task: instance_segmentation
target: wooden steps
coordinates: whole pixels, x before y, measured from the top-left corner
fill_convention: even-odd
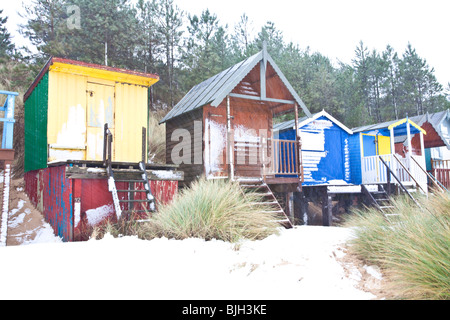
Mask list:
[[[112,169],[112,168],[108,170],[109,179],[112,179],[113,186],[110,186],[110,190],[113,194],[113,200],[115,192],[117,194],[117,198],[115,201],[116,214],[118,212],[127,214],[134,213],[140,213],[155,212],[155,200],[153,195],[152,195],[148,179],[145,168],[145,164],[143,162],[139,162],[138,169],[128,169],[125,174],[124,170]],[[117,189],[115,184],[119,182],[126,183],[128,184],[128,189]],[[136,189],[138,184],[142,184],[145,189]],[[124,194],[128,194],[128,199],[122,199]],[[125,206],[128,207],[124,210],[121,208]]]
[[[244,192],[254,192],[261,196],[262,201],[253,203],[257,205],[262,205],[266,207],[262,213],[270,213],[278,216],[276,221],[286,228],[292,228],[293,226],[291,222],[278,201],[270,188],[262,179],[254,178],[236,178]]]
[[[363,184],[361,187],[362,192],[364,193],[375,207],[386,215],[389,211],[391,209],[395,207],[392,204],[390,196],[389,196],[382,185],[377,185],[377,190],[374,191],[373,189]]]

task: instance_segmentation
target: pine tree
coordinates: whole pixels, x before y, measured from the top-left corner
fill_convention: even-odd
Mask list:
[[[38,49],[39,53],[37,57],[46,59],[50,56],[63,56],[67,53],[62,33],[62,30],[66,22],[66,15],[63,9],[63,0],[33,0],[30,5],[24,5],[24,13],[20,14],[20,15],[28,20],[26,24],[21,26],[21,33],[30,40],[33,45]]]
[[[362,41],[360,41],[359,46],[355,50],[355,58],[352,60],[355,71],[355,75],[357,83],[358,89],[361,93],[364,104],[367,109],[369,117],[372,117],[372,111],[369,94],[370,90],[369,79],[369,64],[368,59],[369,53],[368,49],[364,45]]]
[[[434,69],[430,68],[425,60],[421,58],[411,44],[408,44],[407,48],[399,65],[400,72],[402,79],[402,88],[404,92],[402,101],[404,108],[404,113],[410,115],[420,115],[425,113],[428,111],[433,112],[435,110],[440,108],[432,105],[438,96],[442,95],[443,88],[441,84],[438,83],[434,74]]]
[[[382,55],[385,62],[387,66],[387,73],[385,85],[387,89],[385,99],[385,119],[389,119],[392,113],[396,120],[400,119],[399,118],[399,108],[398,104],[399,96],[399,69],[398,71],[399,59],[397,53],[395,53],[393,48],[389,44],[386,49]]]
[[[221,60],[220,56],[226,48],[225,35],[225,29],[219,26],[219,22],[216,14],[213,14],[207,9],[202,12],[200,16],[194,15],[188,17],[189,21],[188,29],[189,37],[185,44],[185,50],[183,54],[183,64],[187,73],[185,80],[189,88],[207,79],[223,70],[224,64]]]
[[[8,19],[7,17],[3,18],[2,17],[3,10],[0,9],[0,59],[5,58],[7,58],[13,54],[14,49],[14,45],[11,41],[11,36],[9,32],[7,30],[5,24],[6,24]]]
[[[234,33],[232,37],[232,42],[231,46],[233,47],[234,54],[236,62],[241,60],[247,56],[249,52],[249,48],[251,43],[252,23],[249,18],[245,13],[241,16],[239,21],[234,28]]]
[[[139,36],[138,39],[137,60],[139,60],[139,68],[145,72],[156,73],[160,73],[161,58],[162,50],[162,36],[158,28],[158,21],[160,18],[160,8],[159,3],[155,0],[149,1],[139,0],[137,4],[137,11]],[[149,106],[155,110],[157,96],[155,92],[155,86],[151,86],[149,90]]]
[[[177,78],[175,74],[175,62],[177,58],[176,55],[181,45],[181,37],[183,33],[181,29],[183,22],[183,17],[184,13],[180,10],[178,6],[174,5],[173,0],[160,0],[159,30],[162,37],[162,42],[163,54],[165,55],[166,77],[165,83],[167,84],[168,90],[167,104],[170,109],[174,106],[176,97],[175,86]]]

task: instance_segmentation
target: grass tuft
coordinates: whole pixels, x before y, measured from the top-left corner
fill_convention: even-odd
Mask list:
[[[190,237],[197,237],[209,240],[214,238],[226,241],[235,242],[242,238],[254,240],[264,238],[271,234],[276,233],[279,226],[274,215],[264,211],[268,211],[267,205],[260,205],[261,197],[254,193],[243,193],[238,183],[221,180],[208,180],[202,178],[192,184],[190,188],[182,190],[175,198],[171,204],[162,207],[148,226],[160,236],[164,236],[169,238],[184,239]]]
[[[144,222],[138,222],[132,221],[119,223],[115,226],[109,225],[100,230],[96,230],[96,237],[107,232],[113,235],[135,235],[143,239],[152,239],[158,237],[164,237],[177,239],[200,238],[207,240],[215,239],[232,242],[237,242],[242,239],[258,240],[277,233],[280,226],[275,215],[269,212],[271,208],[266,204],[261,204],[261,196],[256,193],[244,193],[238,183],[221,180],[208,180],[202,178],[192,184],[190,188],[183,189],[175,197],[171,203],[160,207],[157,213],[153,213],[153,217]]]
[[[376,209],[359,210],[346,221],[345,226],[354,227],[356,237],[352,243],[351,250],[369,262],[375,263],[384,268],[386,274],[392,283],[393,294],[397,297],[411,299],[450,299],[450,197],[448,193],[442,194],[430,195],[429,199],[423,198],[419,199],[422,209],[406,198],[400,197],[394,200],[394,208],[387,217]]]

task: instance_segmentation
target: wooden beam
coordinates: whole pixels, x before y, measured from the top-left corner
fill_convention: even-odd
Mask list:
[[[263,60],[260,63],[260,90],[261,98],[266,98],[266,65]]]
[[[246,95],[242,94],[230,93],[229,96],[234,98],[238,98],[251,100],[267,102],[271,102],[285,104],[290,104],[294,105],[296,101],[292,100],[288,100],[280,99],[269,98],[265,97],[265,98],[257,96]]]
[[[322,204],[322,214],[323,226],[332,226],[332,195],[330,194],[325,190],[323,193]]]
[[[300,145],[300,140],[298,122],[298,107],[297,103],[294,104],[295,122],[295,126],[294,124],[295,130],[295,145],[296,169],[300,182],[300,188],[301,186],[302,178],[301,174],[301,169],[300,150],[301,146]]]
[[[105,168],[95,168],[72,166],[66,166],[66,177],[72,179],[108,179],[107,173]],[[184,171],[164,170],[146,170],[147,174],[149,180],[162,181],[160,180],[176,181],[180,181],[184,180]],[[121,178],[140,178],[141,172],[133,169],[114,169],[114,175]]]
[[[228,95],[227,98],[227,110],[226,108],[227,116],[227,158],[229,169],[228,175],[230,179],[230,180],[234,181],[234,133],[232,129],[231,122],[231,110],[230,99],[230,95]]]

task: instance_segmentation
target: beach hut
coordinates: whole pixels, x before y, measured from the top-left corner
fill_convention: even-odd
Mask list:
[[[298,119],[298,105],[307,117],[311,115],[309,111],[264,47],[262,51],[229,68],[193,87],[161,121],[166,124],[166,162],[179,164],[185,175],[185,183],[189,184],[200,176],[204,176],[210,179],[240,179],[251,178],[261,179],[270,184],[290,184],[297,185],[301,182],[302,176],[288,177],[301,171],[301,164],[298,156],[295,163],[290,163],[287,171],[279,173],[274,165],[274,150],[285,144],[296,145],[296,153],[299,149],[298,139],[282,141],[272,137],[273,116],[293,111]]]
[[[427,171],[433,175],[440,183],[448,189],[450,186],[450,111],[448,110],[432,113],[427,113],[422,115],[409,118],[416,123],[428,133],[424,137],[425,158]],[[396,151],[399,153],[404,151],[407,144],[406,136],[396,138]],[[420,149],[420,137],[417,135],[412,138],[411,142],[413,154],[418,154]]]
[[[0,90],[0,97],[4,102],[0,109],[3,115],[0,119],[3,124],[2,137],[0,149],[0,166],[3,171],[2,176],[3,183],[1,212],[0,221],[0,247],[6,245],[8,223],[9,211],[9,195],[12,166],[15,156],[15,151],[13,148],[14,125],[15,121],[14,116],[15,98],[19,94],[16,92],[4,91]]]
[[[65,160],[103,160],[104,123],[107,123],[114,139],[112,161],[135,162],[142,158],[142,127],[147,127],[148,115],[147,101],[148,97],[148,88],[160,79],[157,75],[137,72],[53,57],[46,64],[25,94],[25,171],[46,168],[49,162]]]
[[[148,88],[160,79],[156,75],[53,57],[45,65],[24,95],[25,107],[25,190],[33,203],[43,214],[58,235],[66,241],[84,239],[92,226],[109,218],[121,218],[123,212],[152,212],[158,204],[170,201],[178,189],[178,181],[182,180],[182,173],[178,172],[176,166],[148,164],[146,148],[148,115]]]
[[[325,111],[314,114],[312,117],[304,117],[298,120],[298,129],[301,140],[302,147],[303,181],[303,186],[332,185],[343,185],[351,183],[350,170],[349,145],[349,138],[353,133],[352,131]],[[294,119],[274,125],[274,135],[283,140],[295,140],[295,126]],[[285,163],[285,158],[293,154],[291,150],[288,152],[281,150],[280,157],[280,164]]]
[[[427,192],[427,178],[425,161],[424,138],[426,131],[417,124],[407,117],[403,119],[360,127],[351,130],[355,133],[350,138],[351,177],[354,184],[370,185],[371,184],[384,184],[391,183],[405,185],[403,186],[413,185],[426,194]],[[406,136],[406,153],[399,153],[395,145],[396,137],[402,137]],[[419,146],[415,153],[412,147],[412,137],[418,136]]]
[[[298,119],[300,107],[306,117],[312,115],[269,54],[264,43],[261,51],[195,86],[189,91],[161,121],[166,127],[166,162],[179,165],[184,174],[184,184],[188,185],[203,175],[208,179],[228,179],[239,182],[243,189],[258,189],[267,203],[275,207],[274,212],[279,213],[281,221],[289,222],[285,215],[294,215],[288,204],[282,208],[275,194],[279,192],[286,196],[286,203],[290,201],[290,194],[300,188],[303,179],[299,140],[298,136],[291,140],[274,139],[272,132],[274,116],[290,112]],[[276,149],[289,148],[298,155],[281,170],[277,163]]]

